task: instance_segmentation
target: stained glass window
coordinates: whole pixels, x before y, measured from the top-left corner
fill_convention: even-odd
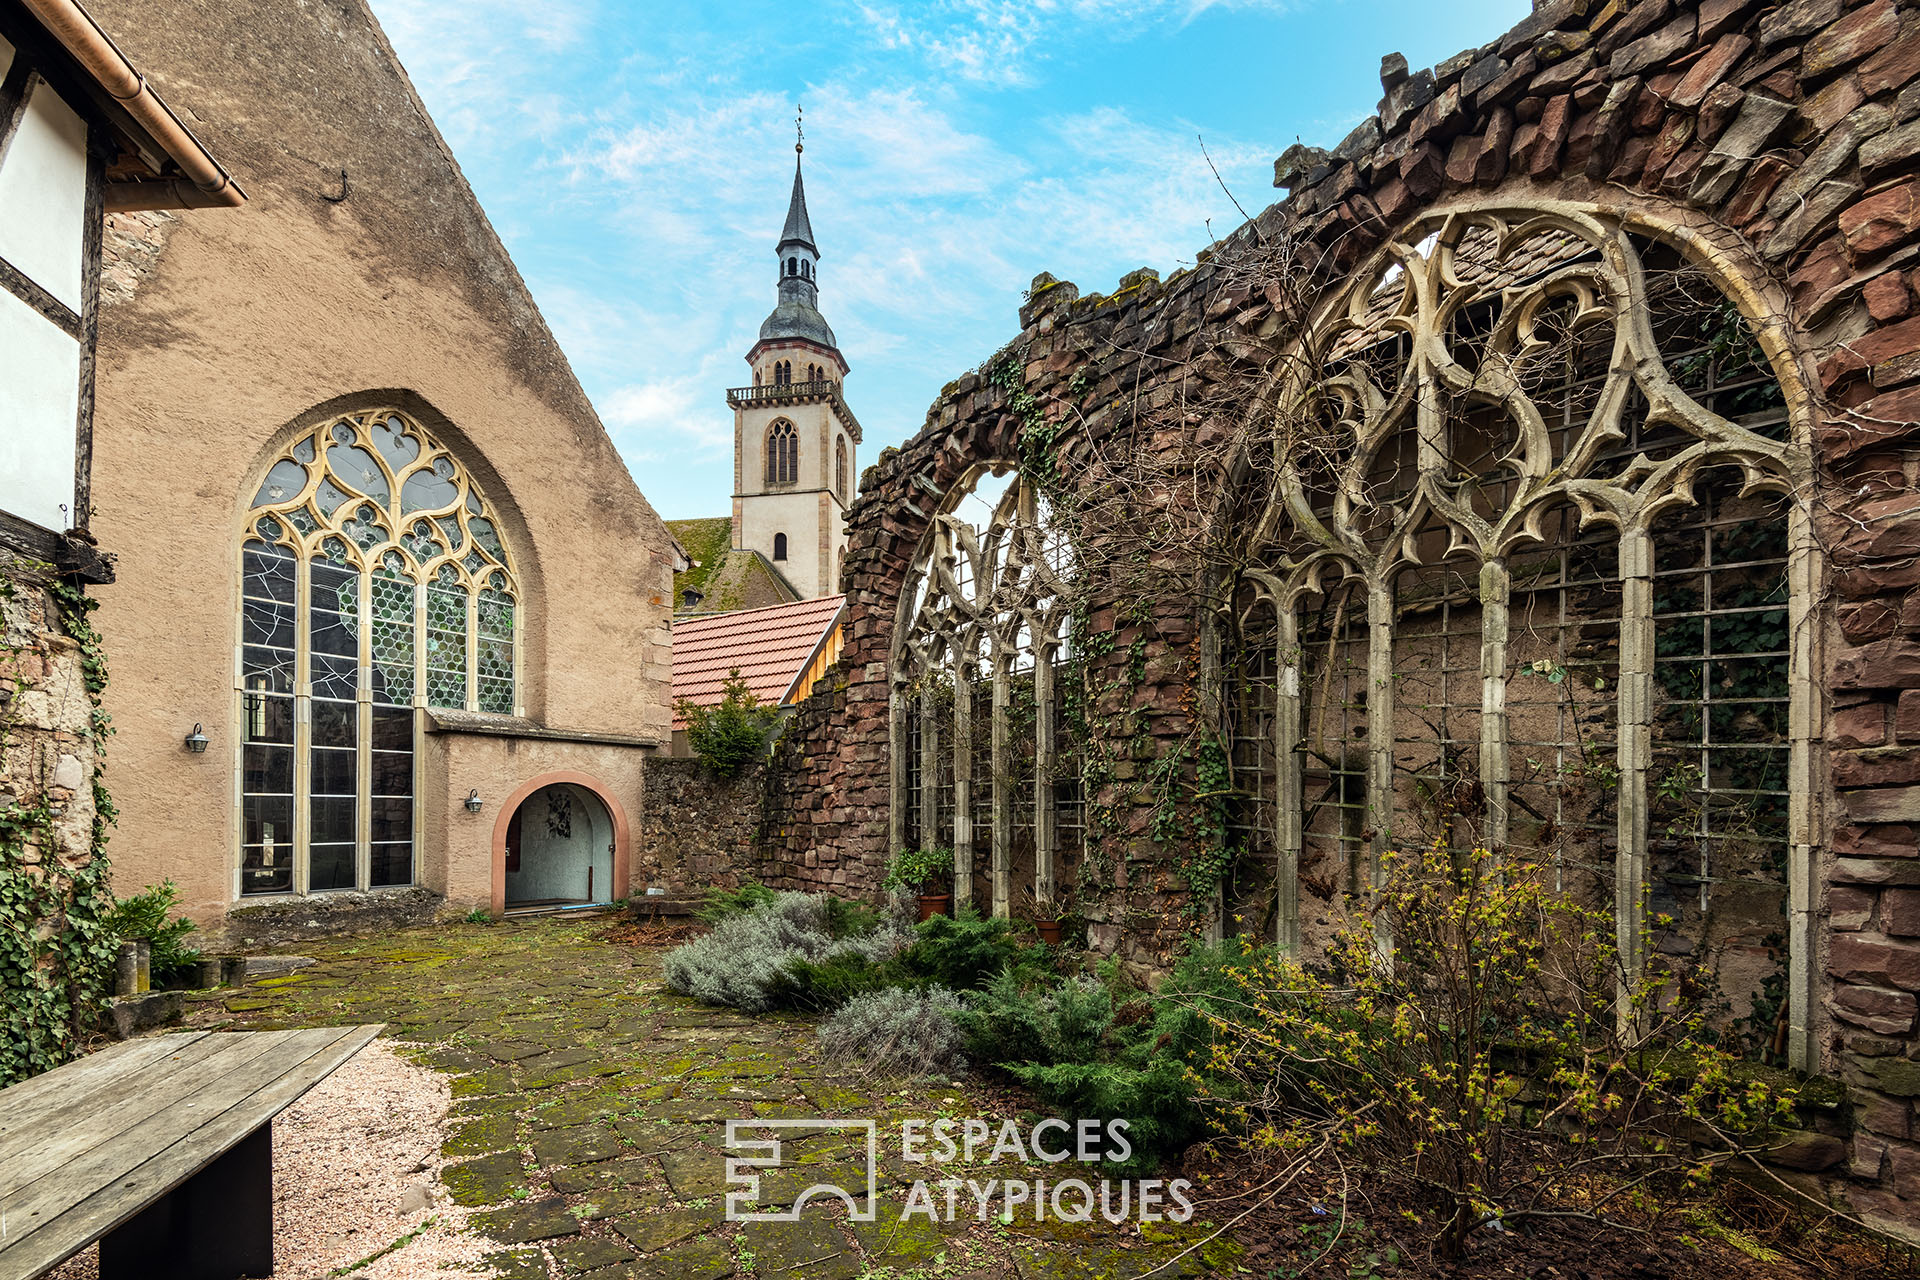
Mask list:
[[[336,419],[302,435],[267,470],[256,490],[243,549],[238,697],[242,722],[239,890],[242,894],[297,893],[410,885],[415,881],[416,771],[420,707],[511,714],[517,710],[517,594],[513,566],[497,516],[464,468],[418,424],[399,412],[384,410]]]

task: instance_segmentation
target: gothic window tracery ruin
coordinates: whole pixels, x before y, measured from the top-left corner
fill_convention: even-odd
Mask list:
[[[1226,623],[1227,719],[1239,802],[1231,840],[1240,856],[1222,908],[1227,919],[1297,950],[1326,925],[1340,898],[1375,886],[1390,849],[1434,842],[1535,864],[1567,891],[1613,904],[1624,962],[1637,973],[1650,946],[1718,985],[1749,1044],[1783,1046],[1800,1063],[1810,1051],[1812,832],[1806,773],[1814,729],[1810,606],[1817,556],[1803,494],[1810,468],[1781,375],[1736,304],[1736,269],[1697,237],[1591,207],[1544,203],[1435,210],[1413,219],[1321,313],[1280,377],[1275,430],[1252,461],[1261,504]]]
[[[242,544],[239,661],[241,808],[238,892],[247,895],[404,886],[415,882],[418,707],[511,714],[517,711],[518,587],[496,518],[470,476],[416,421],[396,411],[379,410],[336,419],[301,435],[271,467],[250,505]]]
[[[932,521],[903,592],[891,663],[892,835],[894,846],[951,847],[955,852],[955,905],[973,902],[982,883],[991,914],[1008,916],[1017,892],[1030,892],[1039,910],[1057,902],[1060,885],[1080,858],[1079,764],[1070,728],[1079,674],[1071,643],[1067,590],[1075,570],[1070,546],[1053,524],[1044,495],[1008,461],[979,466],[949,493]]]

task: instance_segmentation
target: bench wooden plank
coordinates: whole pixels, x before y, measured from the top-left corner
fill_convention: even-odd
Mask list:
[[[249,1060],[223,1081],[201,1088],[174,1107],[153,1114],[106,1147],[96,1147],[77,1161],[0,1203],[0,1227],[9,1233],[0,1246],[0,1274],[34,1276],[73,1255],[188,1179],[275,1116],[372,1040],[383,1027],[376,1025],[286,1033],[297,1041],[276,1040],[281,1052]],[[277,1037],[283,1033],[241,1033]]]
[[[234,1043],[208,1033],[184,1038],[177,1050],[154,1055],[126,1055],[115,1070],[78,1071],[89,1064],[85,1059],[72,1065],[76,1069],[66,1088],[54,1094],[43,1090],[37,1102],[16,1109],[9,1090],[0,1113],[0,1198],[16,1188],[22,1160],[30,1163],[49,1157],[49,1135],[76,1136],[82,1130],[99,1130],[116,1121],[130,1122],[145,1113],[137,1109],[146,1095]]]
[[[243,1034],[210,1036],[187,1049],[189,1059],[173,1072],[165,1070],[165,1059],[156,1065],[160,1070],[143,1070],[123,1092],[120,1082],[109,1078],[94,1081],[86,1091],[70,1099],[68,1106],[49,1113],[69,1121],[61,1127],[47,1126],[31,1131],[15,1129],[0,1140],[0,1213],[18,1215],[17,1197],[25,1189],[61,1177],[92,1151],[116,1143],[155,1116],[182,1106],[203,1089],[218,1088],[256,1059],[271,1059],[274,1050],[301,1032],[261,1032],[256,1040]]]
[[[209,1032],[199,1031],[118,1042],[56,1069],[7,1087],[4,1091],[5,1109],[0,1115],[0,1135],[12,1130],[48,1109],[61,1106],[77,1092],[89,1089],[104,1076],[119,1079],[148,1063],[165,1058],[208,1036]]]

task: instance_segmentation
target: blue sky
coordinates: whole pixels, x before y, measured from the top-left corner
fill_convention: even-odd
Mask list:
[[[774,299],[775,245],[791,185],[794,103],[806,105],[808,203],[821,252],[821,305],[852,368],[846,394],[866,433],[860,463],[917,432],[934,394],[1014,336],[1023,289],[1042,270],[1103,293],[1139,265],[1169,273],[1241,219],[1207,167],[1200,136],[1230,190],[1251,214],[1272,203],[1271,160],[1294,140],[1330,147],[1377,104],[1379,57],[1398,49],[1416,69],[1493,38],[1531,10],[1529,0],[950,0],[761,3],[757,0],[372,0],[372,4],[644,492],[667,519],[729,511],[732,427],[723,391],[750,379],[743,358]]]

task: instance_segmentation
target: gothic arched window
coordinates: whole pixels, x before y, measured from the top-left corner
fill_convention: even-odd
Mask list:
[[[845,437],[837,437],[835,447],[835,490],[840,499],[844,502],[847,496],[848,470],[848,455]]]
[[[1808,591],[1817,552],[1803,489],[1811,470],[1790,384],[1735,301],[1740,269],[1702,240],[1586,205],[1543,201],[1422,213],[1328,300],[1294,354],[1273,406],[1271,433],[1250,448],[1246,558],[1222,629],[1237,801],[1230,842],[1240,854],[1222,908],[1290,950],[1308,944],[1324,912],[1301,899],[1370,892],[1394,849],[1485,848],[1586,901],[1613,907],[1627,972],[1637,974],[1653,951],[1716,982],[1735,1017],[1763,1018],[1760,1039],[1788,1032],[1795,1063],[1809,1061],[1812,959],[1803,948],[1814,854],[1806,839],[1810,718],[1792,710],[1813,682]]]
[[[1077,570],[1072,550],[1037,487],[1005,461],[983,465],[949,492],[924,539],[903,589],[894,633],[890,676],[891,848],[947,846],[954,850],[956,904],[974,900],[976,873],[984,870],[990,911],[1008,916],[1017,882],[1031,878],[1032,892],[1042,905],[1057,901],[1056,885],[1082,854],[1083,807],[1076,724],[1085,718],[1078,695],[1080,669],[1071,647],[1069,594]]]
[[[785,561],[788,557],[788,539],[785,533],[775,533],[773,545],[773,560],[778,561]]]
[[[398,412],[381,410],[340,418],[302,434],[270,469],[253,500],[241,549],[242,592],[237,696],[241,722],[240,894],[295,893],[411,885],[415,878],[417,707],[514,714],[516,708],[517,585],[495,515],[464,468],[416,423]]]
[[[798,434],[793,424],[781,418],[770,425],[766,439],[766,481],[770,484],[782,485],[796,483],[798,479]]]

